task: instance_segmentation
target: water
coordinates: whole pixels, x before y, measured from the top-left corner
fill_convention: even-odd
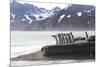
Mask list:
[[[66,33],[70,31],[65,32],[67,31],[11,31],[11,58],[14,57],[15,57],[26,54],[32,53],[40,50],[43,46],[48,45],[55,45],[55,41],[56,42],[54,38],[51,37],[51,35],[58,34],[59,33],[63,33],[61,32]],[[26,65],[30,65],[31,63],[35,63],[35,64],[39,62],[43,63],[42,64],[46,61],[38,61],[34,62],[26,61],[17,61],[19,62],[15,61],[15,63],[13,60],[12,65],[16,65],[17,63],[17,66],[20,62],[22,66],[23,65],[22,62],[27,63]],[[84,31],[73,31],[73,35],[76,37],[81,36],[85,37],[85,35]],[[96,33],[93,31],[88,31],[89,36],[90,35],[94,35]],[[48,62],[47,63],[47,64],[52,62],[53,63],[58,63],[55,61],[50,61]],[[65,62],[70,62],[71,61],[72,62],[75,60],[71,60],[69,61],[68,60],[66,61]],[[61,62],[63,63],[63,62],[65,61]]]

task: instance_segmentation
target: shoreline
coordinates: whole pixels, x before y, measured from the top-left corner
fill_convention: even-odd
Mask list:
[[[91,55],[86,54],[82,54],[78,55],[80,54],[76,55],[78,54],[71,55],[73,54],[69,55],[66,54],[64,55],[50,56],[43,56],[43,53],[41,51],[37,51],[37,52],[23,55],[17,56],[19,57],[11,58],[11,61],[39,61],[43,60],[41,61],[54,60],[72,60],[70,59],[77,60],[95,60],[95,57]]]

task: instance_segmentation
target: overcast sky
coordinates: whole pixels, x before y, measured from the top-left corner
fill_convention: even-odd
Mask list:
[[[59,6],[61,8],[67,7],[65,6],[70,3],[75,4],[82,4],[95,5],[95,0],[16,0],[17,2],[24,3],[28,3],[36,5],[34,6],[42,7],[47,9],[51,9],[57,6]],[[31,1],[35,1],[42,2],[42,3],[33,2]],[[56,2],[57,4],[51,3],[52,2]],[[51,2],[49,3],[43,3],[44,2]],[[63,4],[64,2],[66,4]],[[61,4],[58,3],[63,3]]]

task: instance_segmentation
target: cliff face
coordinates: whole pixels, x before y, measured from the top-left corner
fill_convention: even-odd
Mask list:
[[[52,11],[55,12],[54,15],[49,16],[45,18],[41,17],[43,16],[39,17],[43,19],[39,20],[36,20],[37,19],[33,16],[30,17],[33,18],[31,23],[28,22],[31,20],[25,19],[25,22],[24,19],[20,19],[20,18],[16,20],[12,20],[15,21],[11,23],[11,30],[23,30],[21,31],[25,30],[26,32],[26,30],[30,31],[34,31],[35,30],[39,31],[42,30],[40,31],[51,30],[94,30],[95,28],[95,7],[92,5],[84,5],[74,4],[69,5],[71,6],[66,6],[65,8],[61,10],[59,8],[59,11],[55,11],[56,9]],[[39,12],[41,10],[40,8]],[[34,18],[35,20],[33,20]]]

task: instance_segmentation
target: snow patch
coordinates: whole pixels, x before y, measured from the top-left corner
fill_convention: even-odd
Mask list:
[[[91,12],[91,10],[88,10],[87,13]]]
[[[72,6],[73,5],[69,4],[68,3],[67,7],[64,8],[65,11],[68,7]]]
[[[93,10],[96,10],[94,8],[89,10],[85,10],[83,11],[89,13]]]
[[[45,17],[41,15],[40,15],[33,15],[35,16],[37,20],[41,20]],[[39,17],[42,16],[43,18],[40,19]]]
[[[21,19],[22,21],[26,21],[26,19]]]
[[[13,18],[14,20],[15,16],[12,12],[11,15]]]
[[[35,16],[37,20],[42,20],[51,16],[50,14],[46,13],[47,14],[41,13],[43,14],[33,14],[30,16]],[[43,17],[44,18],[39,18],[39,17]]]
[[[59,24],[63,18],[64,18],[65,14],[63,14],[64,15],[61,15],[59,20],[58,21]]]
[[[77,15],[80,16],[82,15],[82,12],[78,12]]]
[[[29,17],[29,16],[25,14],[26,19],[30,20],[29,21],[29,23],[32,23],[32,21]]]
[[[70,18],[71,16],[72,15],[67,15],[67,18]]]

